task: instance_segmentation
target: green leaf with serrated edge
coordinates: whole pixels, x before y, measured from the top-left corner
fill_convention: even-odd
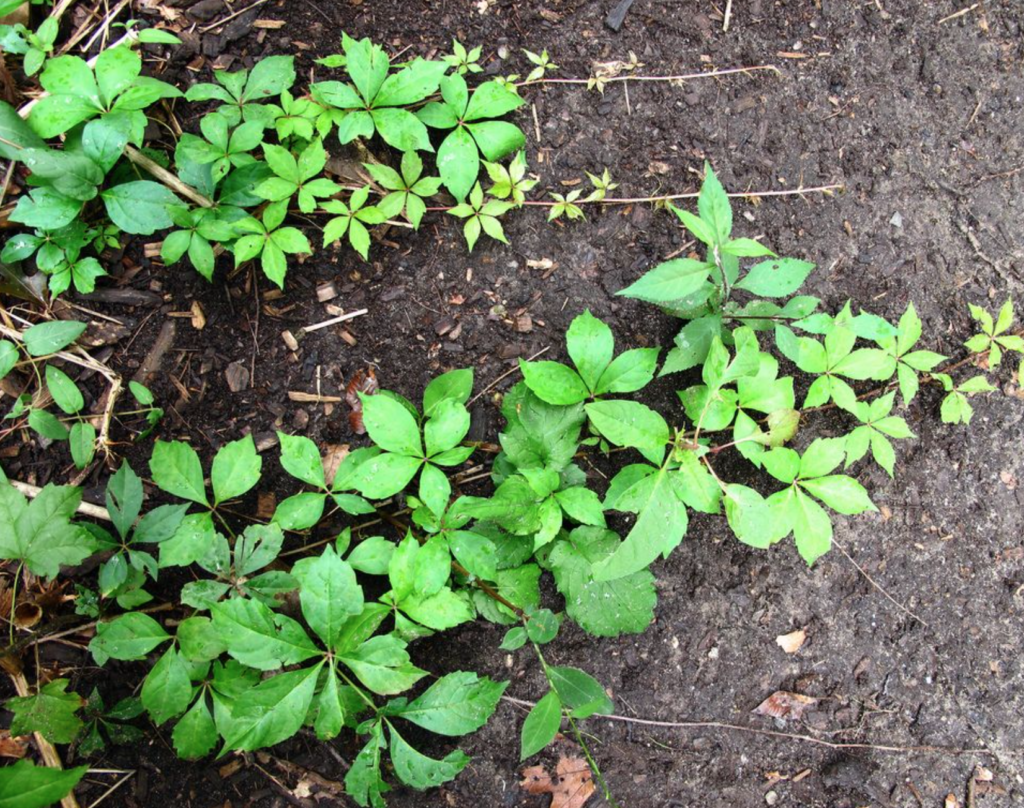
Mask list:
[[[354,650],[371,637],[383,621],[392,612],[387,606],[377,603],[366,603],[361,613],[351,618],[346,622],[338,636],[337,645],[338,653]]]
[[[408,456],[423,457],[423,450],[419,427],[413,415],[399,402],[387,395],[360,395],[363,406],[363,420],[368,433],[375,444],[386,451]]]
[[[431,457],[451,449],[458,445],[465,438],[470,426],[470,416],[468,411],[462,403],[450,399],[438,404],[434,409],[434,413],[427,421],[424,427],[424,438],[427,456]]]
[[[291,737],[299,731],[303,724],[312,702],[319,674],[323,661],[312,667],[279,674],[242,693],[231,705],[232,731],[224,738],[226,749],[250,751],[279,743]]]
[[[416,699],[401,709],[398,716],[434,733],[454,737],[465,735],[480,729],[493,713],[508,683],[496,682],[472,672],[455,672],[442,677],[435,682]]]
[[[385,748],[382,721],[377,721],[372,724],[368,732],[369,740],[358,754],[345,778],[345,791],[362,807],[385,808],[383,794],[391,790],[381,777],[380,769],[381,761],[381,749]]]
[[[572,321],[566,333],[566,343],[568,352],[580,376],[588,389],[594,392],[601,375],[611,362],[614,354],[614,338],[609,327],[587,310]]]
[[[746,486],[730,483],[726,488],[724,499],[726,515],[730,527],[737,538],[745,544],[762,549],[767,549],[775,539],[770,510],[762,496],[757,492]]]
[[[315,702],[316,716],[314,723],[314,729],[318,738],[322,740],[330,740],[337,736],[344,725],[345,717],[345,707],[342,699],[334,660],[330,660],[330,664],[327,670],[323,687]]]
[[[47,485],[30,502],[0,474],[0,558],[24,562],[30,572],[36,575],[52,578],[58,574],[61,566],[78,564],[92,553],[95,543],[90,534],[81,527],[69,522],[82,498],[82,490],[78,487]]]
[[[170,494],[204,505],[209,505],[206,494],[202,468],[198,455],[190,445],[181,441],[167,442],[158,440],[154,446],[149,463],[152,478],[158,487]]]
[[[870,431],[870,443],[873,459],[888,473],[890,477],[894,477],[895,452],[890,441],[878,432]]]
[[[611,581],[645,569],[660,555],[667,554],[679,544],[686,532],[688,519],[685,505],[678,499],[666,468],[661,468],[651,482],[646,499],[639,511],[635,524],[620,547],[610,556],[594,566],[594,579],[600,581]]]
[[[153,618],[138,612],[133,612],[119,617],[109,622],[100,622],[96,628],[96,635],[91,641],[89,647],[97,664],[104,665],[108,659],[129,660],[141,659],[171,637]]]
[[[804,452],[801,461],[799,477],[805,479],[821,477],[830,473],[842,463],[844,452],[844,442],[842,438],[821,438],[813,441]]]
[[[586,400],[591,395],[586,384],[575,371],[565,365],[550,361],[527,362],[520,359],[520,367],[526,384],[535,395],[546,403],[562,406],[576,404]]]
[[[176,633],[176,637],[182,655],[185,659],[195,662],[211,661],[220,657],[226,650],[226,646],[209,617],[194,616],[185,619],[179,625]]]
[[[44,808],[60,801],[71,792],[88,770],[89,766],[81,766],[67,770],[46,766],[38,766],[26,760],[18,760],[14,764],[0,768],[0,808]]]
[[[848,515],[877,510],[863,486],[853,478],[843,475],[831,475],[803,481],[799,484],[808,492],[837,512]]]
[[[176,724],[172,734],[172,740],[175,750],[179,757],[188,760],[198,760],[213,751],[219,737],[215,723],[207,704],[205,694],[201,694],[192,706]]]
[[[596,493],[581,486],[574,486],[555,493],[555,498],[566,514],[575,521],[585,525],[604,527],[605,523],[601,501]]]
[[[614,711],[614,704],[598,681],[583,671],[572,667],[548,666],[545,671],[553,688],[565,708],[571,709],[571,717],[582,719],[596,714],[611,715]]]
[[[623,633],[641,633],[653,620],[657,597],[654,587],[654,578],[649,571],[644,570],[610,581],[600,582],[593,579],[593,565],[611,555],[620,544],[620,540],[614,532],[598,528],[580,527],[571,532],[566,540],[557,541],[548,557],[559,592],[564,596],[568,615],[586,631],[596,636],[617,636]]]
[[[464,368],[450,371],[435,378],[427,385],[423,395],[423,410],[425,417],[429,418],[433,416],[435,410],[444,400],[453,400],[461,404],[466,404],[472,392],[474,372],[472,368]]]
[[[617,292],[616,294],[653,303],[673,303],[683,299],[699,290],[707,280],[711,269],[711,264],[688,258],[670,260],[657,266],[628,287]]]
[[[84,700],[75,692],[65,692],[70,681],[62,678],[54,680],[42,686],[35,695],[9,699],[4,706],[14,714],[10,726],[11,736],[27,735],[34,732],[40,733],[47,741],[57,744],[68,744],[75,740],[84,724],[76,713],[83,706]]]
[[[167,650],[150,671],[143,683],[141,694],[142,702],[157,726],[186,711],[193,694],[186,661],[181,657],[175,648],[171,647]]]
[[[528,640],[528,636],[524,627],[514,627],[509,629],[499,647],[500,650],[510,651],[514,651],[518,650],[524,646]]]
[[[268,57],[258,60],[248,75],[245,85],[240,97],[241,101],[253,101],[279,95],[293,85],[295,81],[294,56],[289,56],[280,55]]]
[[[720,503],[722,494],[720,486],[694,451],[684,451],[676,454],[674,458],[678,464],[678,468],[671,476],[677,497],[692,509],[706,513],[715,514],[720,513]]]
[[[542,609],[531,614],[529,619],[525,626],[529,639],[533,642],[539,644],[546,644],[554,640],[557,635],[560,626],[558,618],[554,613],[547,609]]]
[[[410,595],[400,603],[400,607],[408,617],[429,628],[439,631],[446,630],[471,620],[477,615],[471,601],[466,593],[453,591],[444,586],[441,590],[429,596]]]
[[[143,501],[143,490],[141,481],[125,460],[108,482],[105,494],[106,506],[112,522],[122,539],[127,536],[139,515]]]
[[[188,514],[180,522],[173,535],[160,544],[160,567],[187,566],[204,557],[215,540],[215,532],[211,513]]]
[[[535,564],[528,564],[514,569],[499,570],[495,580],[495,588],[502,597],[522,609],[531,606],[536,607],[540,601],[540,595],[538,583],[541,571]],[[480,615],[489,621],[503,625],[508,625],[518,622],[519,617],[505,606],[495,601],[482,592],[474,592],[474,603]],[[530,549],[532,555],[532,543]]]
[[[831,521],[826,512],[812,499],[798,489],[793,490],[788,506],[789,515],[798,551],[809,567],[822,555],[830,550],[833,532]]]
[[[552,690],[539,700],[531,710],[523,724],[521,737],[520,760],[525,760],[545,748],[554,738],[561,726],[562,714],[562,706],[557,694]]]
[[[227,500],[236,498],[246,493],[259,482],[263,459],[258,455],[253,438],[249,435],[242,439],[224,445],[214,457],[211,468],[211,483],[214,493],[214,505],[219,504]]]
[[[383,635],[369,638],[357,648],[338,654],[338,658],[347,666],[365,686],[378,695],[396,695],[410,688],[427,674],[412,664],[406,651],[406,644],[394,636]]]
[[[259,600],[232,599],[212,605],[211,614],[215,625],[227,647],[228,653],[240,662],[250,667],[268,671],[288,665],[299,663],[320,653],[298,622],[284,615],[275,613]]]
[[[777,298],[789,296],[799,289],[815,267],[813,263],[791,258],[777,258],[761,262],[753,266],[734,287],[762,297]]]
[[[705,162],[705,177],[698,198],[698,210],[701,219],[709,225],[713,232],[718,243],[723,243],[728,240],[732,229],[732,213],[729,198],[709,163]]]
[[[748,257],[775,256],[775,254],[767,247],[755,240],[747,238],[737,238],[729,241],[722,245],[722,252],[737,257]]]
[[[236,576],[248,576],[272,563],[280,552],[284,538],[282,530],[279,525],[249,525],[236,541],[234,553],[234,564]]]
[[[463,770],[471,759],[459,749],[450,753],[441,760],[432,759],[419,752],[407,743],[389,723],[391,741],[391,758],[395,769],[395,773],[402,782],[414,788],[421,790],[437,786],[454,778]]]
[[[479,169],[479,158],[477,145],[470,134],[461,126],[452,131],[445,139],[437,151],[437,163],[438,171],[445,185],[459,203],[463,201],[469,194],[477,180]]]
[[[664,455],[665,447],[670,437],[669,427],[660,414],[638,402],[616,400],[595,402],[585,405],[585,410],[592,424],[598,432],[616,446],[626,446],[636,448],[652,463],[659,463]]]
[[[278,525],[282,530],[294,530],[298,531],[309,529],[319,522],[322,516],[326,501],[326,494],[308,492],[304,492],[285,499],[278,503],[273,516],[273,523]]]
[[[670,350],[663,367],[659,374],[661,376],[685,370],[703,363],[707,356],[713,338],[722,334],[722,315],[714,314],[697,318],[687,323],[674,339],[675,346]]]
[[[610,363],[600,376],[593,391],[597,396],[611,393],[627,393],[639,391],[653,379],[657,364],[660,348],[641,348],[627,351],[621,354]]]
[[[101,196],[111,220],[125,233],[141,235],[151,235],[158,230],[170,228],[173,224],[168,211],[168,207],[182,205],[181,201],[165,186],[159,183],[147,180],[139,180],[118,185],[102,192]]]
[[[294,564],[291,572],[300,583],[299,596],[303,614],[308,624],[330,650],[335,648],[345,624],[349,617],[361,614],[363,607],[363,592],[356,580],[352,567],[338,556],[332,546],[328,545],[319,557],[301,559]]]
[[[477,533],[463,530],[457,530],[449,533],[448,538],[449,547],[453,556],[469,572],[479,578],[486,580],[493,580],[497,573],[495,560],[496,548],[494,542],[490,539]]]
[[[281,465],[292,476],[308,484],[318,488],[325,488],[326,484],[323,466],[318,449],[310,439],[303,436],[292,436],[278,431],[278,436],[281,446]]]
[[[374,575],[387,575],[390,561],[395,549],[395,543],[381,536],[373,536],[362,540],[352,550],[346,559],[352,568],[358,571]]]

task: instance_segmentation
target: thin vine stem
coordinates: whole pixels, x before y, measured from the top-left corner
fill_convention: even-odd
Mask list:
[[[513,83],[518,87],[527,87],[545,84],[550,85],[583,85],[598,84],[603,85],[633,81],[646,82],[682,82],[695,79],[709,78],[760,71],[772,71],[781,76],[781,70],[773,65],[758,65],[749,67],[731,68],[696,73],[673,75],[657,75],[653,76],[633,74],[603,78],[596,76],[584,79],[576,78],[541,78]]]

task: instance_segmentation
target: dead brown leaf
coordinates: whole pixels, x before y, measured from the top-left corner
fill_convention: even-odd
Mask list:
[[[800,720],[804,712],[816,706],[818,699],[800,694],[784,691],[776,691],[751,712],[755,714],[785,720]]]
[[[525,769],[520,786],[529,793],[535,795],[552,794],[551,808],[582,808],[595,791],[592,774],[586,762],[577,757],[559,757],[554,778],[550,775],[544,766],[536,766]]]
[[[360,370],[355,373],[345,389],[345,400],[351,409],[348,417],[350,426],[353,432],[358,435],[367,434],[363,420],[363,406],[358,394],[362,393],[372,395],[378,393],[379,387],[373,368],[368,368],[367,371]]]
[[[9,730],[0,730],[0,757],[16,759],[24,758],[28,750],[29,736],[11,736]]]
[[[325,446],[325,453],[322,460],[326,482],[328,486],[332,486],[338,469],[340,465],[350,452],[350,448],[348,444],[329,444]]]
[[[785,634],[777,636],[776,642],[786,654],[793,654],[801,648],[806,639],[806,632],[802,629]]]

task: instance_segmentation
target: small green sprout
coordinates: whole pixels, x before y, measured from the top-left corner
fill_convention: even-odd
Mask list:
[[[546,49],[542,50],[540,55],[523,48],[524,53],[528,59],[534,66],[526,77],[526,82],[532,82],[540,80],[548,73],[552,72],[558,69],[558,65],[551,61]]]
[[[564,195],[557,193],[549,193],[555,202],[551,209],[548,217],[548,221],[554,221],[562,217],[563,215],[571,221],[585,219],[585,215],[582,209],[576,203],[582,192],[581,188]]]
[[[469,73],[479,73],[483,71],[483,67],[478,63],[482,53],[482,46],[475,47],[468,51],[458,40],[453,39],[453,53],[442,56],[442,60],[453,68],[457,74],[462,75]]]
[[[508,242],[498,218],[512,208],[514,204],[496,199],[490,199],[485,202],[483,189],[478,181],[469,195],[469,202],[464,202],[452,208],[449,213],[456,217],[466,219],[463,231],[471,252],[482,231],[492,238],[507,244]]]
[[[485,161],[484,165],[490,178],[494,183],[488,192],[497,199],[510,199],[519,208],[525,203],[525,194],[537,185],[539,180],[535,178],[526,178],[527,161],[524,151],[519,151],[511,162],[508,168],[499,164]]]
[[[609,169],[605,168],[600,178],[588,172],[585,172],[595,189],[585,199],[586,202],[594,202],[602,200],[607,196],[607,193],[618,187],[618,183],[612,182]]]
[[[384,211],[375,206],[366,206],[370,189],[368,185],[353,192],[347,206],[342,200],[330,199],[322,205],[323,210],[338,215],[327,223],[324,229],[324,246],[340,240],[347,232],[350,245],[367,261],[370,242],[370,236],[366,226],[380,224],[388,218]]]
[[[974,305],[969,306],[972,318],[981,324],[982,333],[975,335],[965,342],[965,346],[973,353],[981,353],[988,352],[988,364],[992,369],[1000,363],[1004,351],[1016,351],[1024,354],[1024,338],[1015,334],[1006,334],[1015,319],[1012,299],[1008,299],[1001,309],[995,322],[990,314],[982,308]]]

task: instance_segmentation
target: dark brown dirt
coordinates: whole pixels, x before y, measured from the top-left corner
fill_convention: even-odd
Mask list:
[[[601,24],[613,2],[368,0],[363,4],[302,2],[262,5],[258,16],[288,21],[286,28],[217,45],[245,60],[296,51],[301,75],[315,58],[336,51],[341,30],[419,53],[447,48],[451,37],[511,54],[494,72],[527,72],[519,48],[548,49],[564,76],[588,76],[592,62],[638,55],[647,74],[693,72],[708,67],[777,64],[782,72],[686,82],[608,87],[603,96],[570,86],[528,92],[537,112],[521,112],[531,166],[548,189],[608,166],[628,196],[693,189],[708,158],[729,190],[772,190],[841,182],[845,193],[737,203],[738,228],[785,253],[817,262],[809,287],[834,311],[847,299],[894,319],[912,299],[925,322],[928,347],[955,356],[968,332],[966,302],[996,305],[1021,286],[1024,99],[1024,10],[1018,0],[992,0],[944,23],[943,18],[969,4],[904,0],[735,3],[728,33],[711,3],[636,0],[618,35]],[[612,689],[620,715],[671,721],[714,721],[800,734],[828,742],[975,750],[963,753],[845,749],[715,727],[680,730],[600,721],[585,724],[605,776],[622,806],[939,806],[950,793],[964,806],[974,766],[987,766],[996,780],[977,789],[976,808],[1016,804],[1024,797],[1024,672],[1020,660],[1024,575],[1021,507],[1022,403],[1001,391],[980,401],[970,430],[938,423],[938,395],[929,389],[906,415],[921,440],[900,446],[895,482],[875,468],[859,474],[888,515],[837,519],[837,549],[808,571],[789,542],[765,554],[735,543],[721,519],[695,519],[685,542],[667,562],[655,565],[660,597],[656,623],[643,635],[600,641],[569,628],[549,650],[552,662],[579,664]],[[287,391],[338,393],[342,378],[373,364],[384,386],[416,398],[432,375],[451,367],[474,366],[480,388],[523,357],[550,345],[552,358],[564,357],[563,329],[585,306],[610,322],[621,346],[667,344],[676,324],[655,310],[613,294],[686,241],[671,217],[639,205],[593,212],[585,223],[548,225],[539,209],[508,216],[509,247],[485,241],[467,255],[454,221],[435,215],[418,234],[391,233],[364,265],[351,252],[318,254],[290,270],[288,293],[268,303],[240,278],[208,284],[186,269],[141,273],[134,286],[158,283],[176,312],[200,300],[208,323],[198,332],[183,319],[155,390],[175,407],[161,428],[162,437],[187,437],[207,455],[224,440],[296,427],[321,444],[352,441],[342,410],[289,402]],[[213,760],[191,765],[176,762],[163,729],[142,749],[115,749],[97,765],[140,769],[140,777],[106,801],[108,806],[278,806],[287,802],[255,766],[223,780]],[[520,710],[504,703],[487,727],[463,744],[475,760],[456,782],[428,795],[398,789],[388,803],[399,808],[543,805],[517,788]],[[416,646],[415,660],[432,671],[471,669],[512,680],[508,694],[530,700],[541,694],[541,675],[531,654],[498,652],[502,629],[478,623]],[[342,291],[335,304],[371,313],[348,324],[355,346],[328,328],[304,339],[298,360],[291,358],[279,334],[328,318],[312,290],[329,279]],[[272,751],[278,757],[340,780],[355,748],[342,740],[330,751],[302,736]],[[777,725],[749,713],[773,690],[801,691],[822,701],[802,722]],[[129,353],[114,360],[128,374],[155,340],[166,314],[110,308],[141,330]],[[251,389],[232,395],[222,375],[232,361],[255,370]],[[58,455],[21,461],[26,469],[61,478],[65,460]],[[805,627],[808,641],[796,655],[783,654],[775,637]],[[533,331],[520,334],[497,308],[531,315]],[[490,438],[500,422],[493,405],[482,401],[478,416]],[[678,383],[661,381],[649,395],[667,407]],[[558,264],[550,278],[526,264],[543,258]],[[925,621],[912,618],[882,595],[871,580]],[[186,402],[167,379],[172,373],[190,391]],[[100,796],[99,786],[83,790],[83,805]],[[842,428],[823,416],[822,435]],[[425,740],[435,756],[451,746]],[[440,336],[446,320],[462,328]],[[132,460],[144,469],[146,446]]]

